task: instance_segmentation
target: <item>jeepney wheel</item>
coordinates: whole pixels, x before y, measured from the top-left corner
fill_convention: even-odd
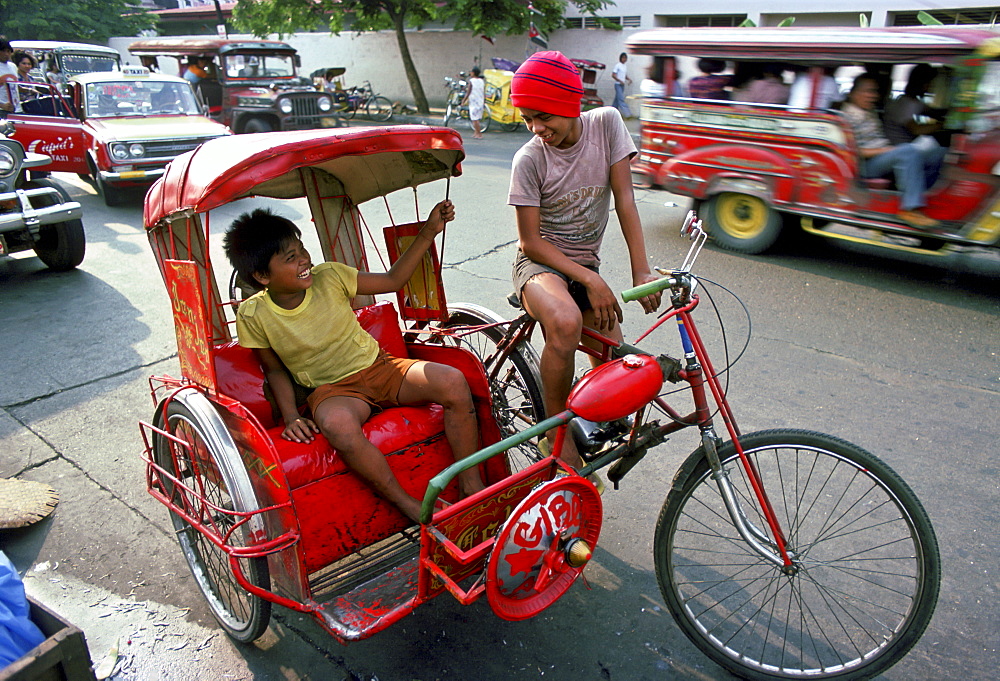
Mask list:
[[[257,133],[270,132],[274,130],[272,123],[267,120],[260,118],[250,118],[245,124],[243,130],[244,133]]]
[[[749,254],[757,254],[765,252],[775,244],[782,232],[782,220],[780,214],[760,198],[751,195],[729,192],[724,192],[714,196],[706,203],[703,217],[708,228],[708,233],[720,247],[737,252]]]
[[[478,305],[461,303],[449,306],[449,320],[440,326],[455,331],[457,335],[441,336],[443,340],[472,351],[481,359],[489,381],[492,411],[503,439],[525,430],[544,418],[545,412],[541,389],[541,381],[538,366],[539,359],[533,347],[525,342],[514,349],[502,359],[496,345],[502,340],[507,327],[495,326],[460,335],[462,327],[478,327],[504,321],[499,315]],[[505,452],[510,472],[519,471],[544,458],[535,443],[528,441]]]
[[[86,244],[84,227],[81,220],[75,219],[42,226],[39,231],[39,238],[35,243],[33,249],[37,256],[46,266],[55,271],[65,271],[77,267],[84,259]],[[63,188],[50,179],[37,179],[25,184],[24,189],[39,188],[51,188],[57,191],[61,198],[60,203],[70,202],[71,198]],[[40,208],[56,204],[53,199],[46,197],[36,200],[35,208]]]
[[[231,531],[239,518],[224,511],[245,512],[259,507],[243,462],[238,456],[228,456],[212,443],[218,440],[210,436],[210,426],[204,423],[186,406],[175,400],[170,403],[157,426],[185,444],[180,444],[161,435],[154,437],[153,454],[155,462],[185,487],[168,478],[162,481],[164,493],[172,502],[200,525],[220,537]],[[171,520],[184,556],[199,588],[208,602],[213,614],[230,637],[248,644],[260,637],[268,627],[272,603],[244,590],[234,576],[227,554],[178,513],[171,511]],[[267,558],[240,559],[243,574],[252,585],[265,590],[271,589]],[[249,530],[246,523],[234,531],[227,543],[237,547],[247,545]]]
[[[102,179],[99,174],[95,172],[96,184],[99,193],[107,206],[112,207],[123,205],[126,200],[126,191],[120,188],[116,187]]]

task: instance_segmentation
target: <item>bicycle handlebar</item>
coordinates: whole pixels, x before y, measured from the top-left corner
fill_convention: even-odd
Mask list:
[[[631,302],[639,299],[651,294],[659,292],[671,287],[676,283],[675,277],[665,277],[660,279],[633,287],[621,292],[621,297],[624,302]]]
[[[684,275],[690,274],[692,268],[707,238],[707,234],[702,228],[702,222],[697,217],[695,211],[689,211],[685,218],[680,232],[681,236],[690,239],[692,243],[682,265],[668,276],[658,280],[633,287],[622,292],[621,296],[624,302],[630,302],[678,285],[683,285],[687,279]],[[666,271],[658,269],[659,273],[666,275]]]

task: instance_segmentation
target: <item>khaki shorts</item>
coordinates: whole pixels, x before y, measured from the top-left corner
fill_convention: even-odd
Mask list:
[[[517,300],[523,305],[522,293],[524,285],[533,277],[542,273],[552,273],[563,279],[567,284],[568,291],[581,311],[586,312],[592,308],[585,287],[580,283],[571,279],[557,270],[529,259],[519,250],[512,267],[512,277]],[[593,271],[599,273],[598,268],[587,266]]]
[[[422,360],[398,358],[390,355],[382,350],[372,365],[335,383],[320,385],[306,399],[313,415],[321,402],[331,397],[344,396],[360,399],[373,407],[373,413],[379,413],[383,405],[388,406],[398,404],[397,400],[399,391],[406,374],[413,365]]]

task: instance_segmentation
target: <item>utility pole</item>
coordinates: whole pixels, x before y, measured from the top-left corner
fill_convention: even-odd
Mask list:
[[[228,38],[227,30],[226,27],[220,4],[220,0],[214,0],[217,19],[217,33],[222,38]]]

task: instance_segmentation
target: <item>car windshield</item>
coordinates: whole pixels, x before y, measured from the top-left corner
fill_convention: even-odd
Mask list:
[[[226,56],[224,60],[225,77],[229,79],[282,78],[292,77],[296,74],[292,55],[278,54],[265,55],[253,54],[236,54]]]
[[[131,81],[124,80],[88,84],[86,88],[87,117],[138,116],[160,114],[199,114],[200,111],[190,84],[184,83],[139,80]]]
[[[98,72],[109,72],[118,69],[118,61],[112,57],[63,54],[60,59],[62,71],[68,75],[73,75]]]

